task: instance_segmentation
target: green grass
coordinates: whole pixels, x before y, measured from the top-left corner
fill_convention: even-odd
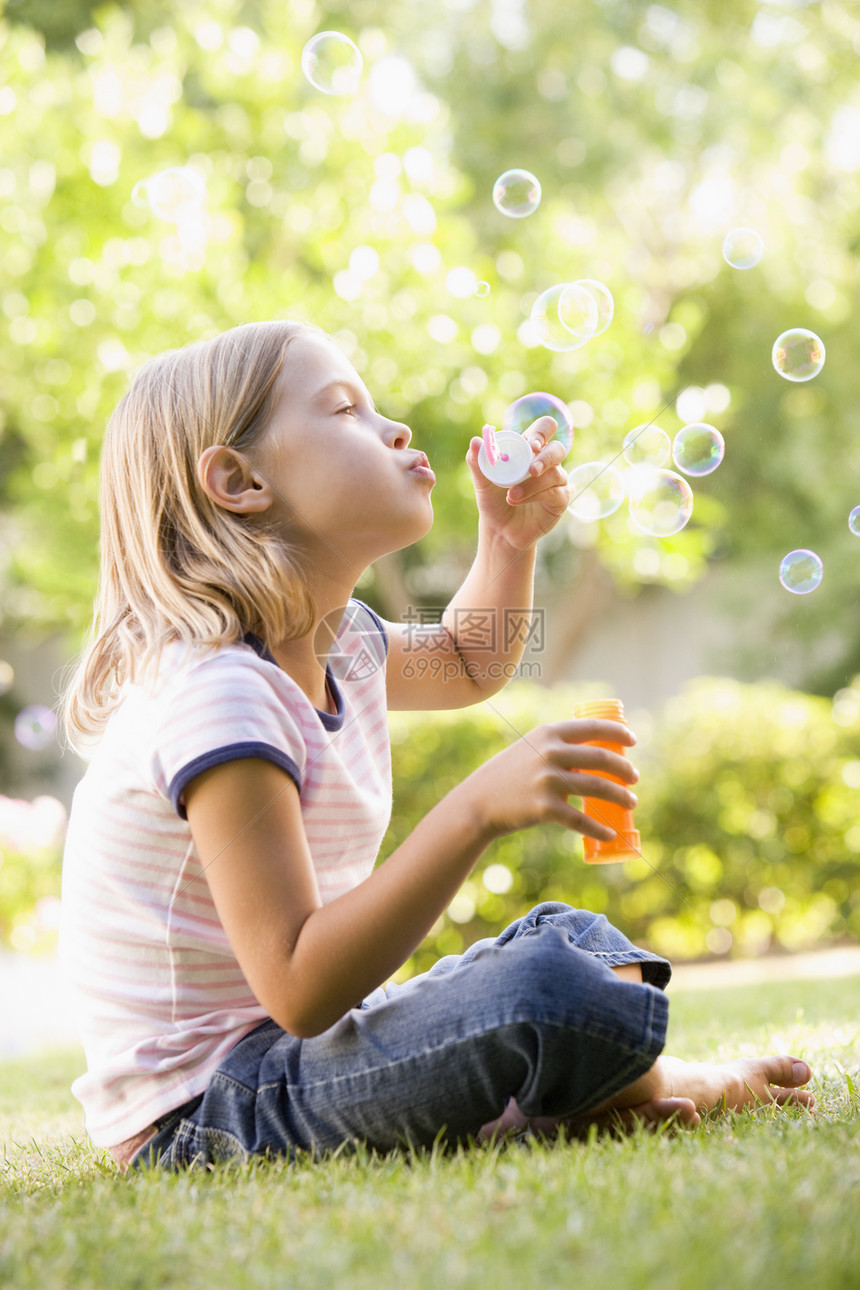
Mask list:
[[[707,1121],[698,1131],[551,1145],[540,1143],[377,1159],[364,1154],[318,1161],[227,1164],[211,1172],[121,1177],[105,1155],[88,1145],[68,1084],[83,1065],[76,1050],[0,1063],[0,1130],[5,1156],[0,1174],[0,1285],[16,1288],[261,1287],[355,1290],[438,1290],[507,1285],[551,1290],[567,1285],[599,1290],[769,1290],[774,1287],[840,1290],[860,1286],[860,976],[824,982],[794,982],[672,995],[669,1050],[682,1056],[722,1058],[768,1051],[791,1051],[813,1064],[819,1113],[763,1111]]]

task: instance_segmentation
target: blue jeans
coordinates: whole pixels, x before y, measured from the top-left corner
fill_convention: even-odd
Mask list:
[[[634,946],[603,917],[558,903],[544,903],[511,925],[498,938],[479,941],[462,955],[443,958],[427,972],[403,984],[381,987],[321,1035],[299,1040],[268,1019],[240,1040],[212,1077],[204,1093],[160,1120],[157,1133],[135,1156],[132,1165],[156,1164],[172,1169],[265,1153],[294,1157],[297,1151],[325,1152],[359,1140],[378,1150],[467,1139],[500,1113],[512,1097],[525,1116],[567,1118],[584,1114],[647,1072],[663,1048],[669,1007],[663,991],[672,972],[666,960]],[[622,979],[609,967],[640,962],[643,984]]]

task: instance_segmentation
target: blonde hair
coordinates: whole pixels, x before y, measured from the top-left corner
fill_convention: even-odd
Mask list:
[[[101,462],[101,563],[94,614],[83,651],[63,696],[62,712],[67,742],[79,750],[101,732],[125,685],[157,667],[162,648],[170,641],[211,648],[238,640],[250,631],[270,642],[294,638],[311,629],[316,611],[304,574],[283,537],[267,529],[265,517],[249,517],[223,509],[211,500],[199,483],[196,464],[203,450],[217,444],[243,451],[261,441],[271,409],[273,386],[284,362],[289,342],[303,332],[323,333],[308,323],[276,321],[248,324],[149,360],[139,371],[108,423]]]

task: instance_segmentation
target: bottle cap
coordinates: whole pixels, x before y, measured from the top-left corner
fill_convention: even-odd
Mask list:
[[[507,488],[524,481],[528,476],[531,463],[535,456],[530,445],[523,436],[514,431],[495,431],[494,427],[487,425],[482,432],[483,443],[479,453],[478,466],[486,478],[497,485]]]

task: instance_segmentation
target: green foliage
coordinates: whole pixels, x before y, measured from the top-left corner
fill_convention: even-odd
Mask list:
[[[65,810],[55,798],[38,797],[32,802],[0,796],[0,946],[8,945],[17,950],[43,952],[55,950],[59,907],[62,848],[66,821]]]
[[[622,865],[585,866],[580,836],[552,825],[521,831],[496,840],[423,944],[398,975],[402,979],[485,936],[491,936],[538,901],[560,900],[603,913],[635,941],[679,961],[712,953],[756,955],[772,950],[797,950],[860,934],[860,824],[855,803],[860,780],[860,678],[831,702],[770,683],[744,685],[727,680],[701,679],[670,704],[651,731],[646,723],[633,757],[641,773],[636,821],[642,839],[642,859]],[[394,776],[394,813],[380,854],[389,856],[440,798],[488,758],[541,723],[569,716],[576,700],[595,696],[581,688],[547,688],[515,681],[498,696],[468,711],[390,714]],[[0,940],[23,948],[51,948],[60,876],[59,804],[44,798],[31,804],[0,799],[7,821],[0,877]]]
[[[755,955],[771,950],[798,950],[860,932],[860,830],[855,794],[860,782],[860,689],[845,689],[833,703],[772,684],[749,685],[706,679],[693,684],[669,707],[652,732],[641,739],[633,757],[641,772],[636,820],[642,839],[642,859],[623,865],[584,866],[579,836],[551,826],[514,833],[495,842],[402,975],[427,968],[436,958],[491,935],[539,900],[561,900],[603,913],[633,939],[675,959],[693,958],[710,952]],[[396,808],[383,850],[388,855],[440,796],[482,761],[540,723],[568,715],[583,692],[515,684],[474,711],[439,714],[391,714]]]
[[[852,416],[859,392],[850,321],[857,296],[854,213],[859,198],[853,99],[860,23],[844,3],[765,13],[749,3],[653,5],[546,0],[508,11],[486,2],[421,7],[403,0],[311,5],[304,0],[106,6],[9,4],[0,31],[2,319],[0,472],[7,550],[3,610],[6,626],[36,622],[79,630],[90,610],[97,556],[97,464],[104,423],[136,366],[149,355],[245,320],[299,311],[337,335],[386,409],[409,420],[437,470],[436,529],[401,560],[412,600],[432,604],[450,593],[470,559],[475,527],[463,457],[468,436],[525,390],[548,388],[574,403],[579,439],[568,464],[617,453],[625,430],[656,415],[670,433],[682,424],[672,400],[687,385],[728,439],[726,463],[697,486],[694,519],[684,532],[663,542],[629,530],[623,510],[599,527],[578,525],[545,544],[540,575],[553,593],[570,596],[580,574],[582,550],[595,545],[614,581],[633,592],[645,581],[689,586],[713,558],[776,560],[794,545],[815,545],[828,571],[816,604],[840,642],[832,672],[812,678],[823,688],[855,662],[853,539],[845,526],[859,460]],[[549,354],[519,331],[535,294],[554,281],[579,276],[603,278],[616,296],[616,317],[610,332],[574,354]],[[313,91],[299,71],[302,44],[322,27],[343,28],[360,43],[367,73],[355,99],[330,98]],[[207,182],[206,213],[192,237],[133,200],[138,181],[167,167],[188,164]],[[811,386],[789,387],[769,367],[771,341],[787,325],[819,329],[829,352],[824,372]],[[544,184],[541,209],[527,221],[505,220],[489,200],[495,175],[515,164],[529,164]],[[767,247],[761,268],[745,274],[725,267],[719,252],[725,229],[742,222],[761,228]],[[451,294],[447,273],[459,266],[492,285],[486,299]],[[409,60],[419,90],[396,95],[392,54]],[[377,252],[380,267],[365,278],[349,265],[361,247]],[[819,616],[792,619],[792,631],[819,632]]]

